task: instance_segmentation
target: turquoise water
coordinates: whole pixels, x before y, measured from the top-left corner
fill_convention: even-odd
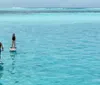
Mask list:
[[[0,17],[0,40],[3,44],[4,46],[4,51],[1,56],[2,57],[1,61],[5,64],[0,64],[0,85],[100,85],[100,49],[100,18],[100,13],[48,13],[18,14],[14,13],[16,14],[1,14]],[[9,49],[11,45],[11,39],[12,33],[16,33],[17,40],[16,45],[17,43],[17,52],[15,53],[11,53],[10,54]]]

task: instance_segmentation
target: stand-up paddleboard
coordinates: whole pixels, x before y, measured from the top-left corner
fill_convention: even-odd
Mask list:
[[[16,52],[16,47],[10,47],[10,52]]]

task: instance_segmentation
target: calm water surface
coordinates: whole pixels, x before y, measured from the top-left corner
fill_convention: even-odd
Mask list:
[[[0,17],[0,40],[4,45],[4,52],[2,52],[2,57],[1,61],[5,64],[0,64],[0,85],[100,85],[100,13],[38,13],[32,14],[1,14]],[[9,48],[11,45],[11,39],[12,33],[16,33],[17,40],[16,45],[17,43],[17,52],[15,53],[11,53],[9,52]]]

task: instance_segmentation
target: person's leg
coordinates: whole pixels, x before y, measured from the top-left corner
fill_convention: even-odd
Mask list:
[[[14,40],[14,47],[16,47],[16,42]]]
[[[12,39],[12,47],[14,47],[14,41]]]
[[[13,39],[12,41],[12,48],[13,46]]]
[[[0,50],[0,60],[1,58],[1,48]]]

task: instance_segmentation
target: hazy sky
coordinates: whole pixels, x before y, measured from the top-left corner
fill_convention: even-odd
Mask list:
[[[100,7],[100,0],[0,0],[0,7]]]

